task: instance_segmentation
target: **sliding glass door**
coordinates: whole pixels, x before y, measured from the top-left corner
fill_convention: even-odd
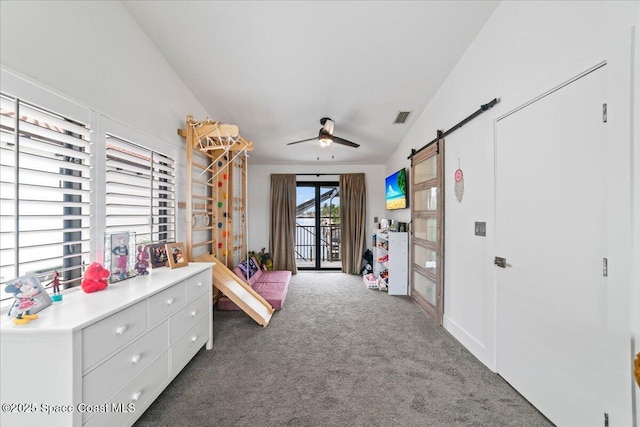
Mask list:
[[[295,252],[297,269],[341,269],[340,205],[339,184],[335,182],[297,182]]]

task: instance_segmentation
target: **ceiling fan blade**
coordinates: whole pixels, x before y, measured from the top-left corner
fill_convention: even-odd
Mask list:
[[[351,147],[356,148],[360,147],[358,146],[360,145],[353,142],[347,140],[336,136],[332,136],[333,142],[339,144],[345,145]]]
[[[285,144],[287,145],[291,145],[300,143],[310,141],[319,139],[317,138],[319,137],[314,137],[312,138],[306,139],[289,143]]]

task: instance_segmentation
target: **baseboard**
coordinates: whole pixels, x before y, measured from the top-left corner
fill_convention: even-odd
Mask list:
[[[443,327],[466,348],[482,363],[494,372],[496,372],[495,359],[494,355],[492,355],[485,344],[479,341],[453,320],[444,314],[443,319]]]

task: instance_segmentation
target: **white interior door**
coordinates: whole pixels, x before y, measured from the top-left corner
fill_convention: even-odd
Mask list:
[[[602,66],[496,122],[496,255],[506,258],[506,268],[496,267],[497,289],[497,368],[499,373],[554,423],[561,426],[603,426],[606,319],[606,293],[604,288],[603,261],[605,254],[605,222],[606,134],[602,116],[607,66]]]

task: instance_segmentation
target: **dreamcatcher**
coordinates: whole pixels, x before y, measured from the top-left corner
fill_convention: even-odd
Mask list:
[[[460,168],[460,164],[459,167],[455,172],[455,180],[454,191],[458,202],[461,202],[464,192],[464,181],[463,172]]]

